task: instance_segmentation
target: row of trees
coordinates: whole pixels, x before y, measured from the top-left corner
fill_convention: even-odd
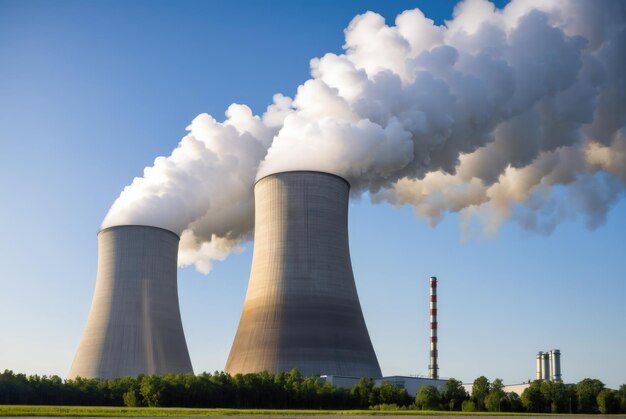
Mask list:
[[[511,392],[507,393],[503,390],[504,386],[501,379],[495,379],[492,384],[485,376],[476,379],[473,384],[471,394],[466,391],[462,383],[454,378],[450,378],[442,388],[438,389],[433,386],[424,386],[420,388],[416,396],[415,407],[419,409],[425,410],[474,411],[488,411],[519,412],[526,411],[523,407],[519,396],[515,393]]]
[[[90,405],[111,406],[193,407],[274,408],[341,409],[366,409],[372,405],[388,405],[407,406],[413,403],[413,398],[405,391],[387,382],[376,388],[372,379],[364,378],[350,389],[334,387],[329,383],[325,383],[317,377],[303,377],[295,368],[289,373],[272,374],[265,372],[232,376],[222,372],[199,374],[140,375],[136,378],[127,377],[109,380],[80,378],[65,381],[58,377],[27,376],[6,370],[0,377],[0,404]]]
[[[600,413],[605,414],[626,413],[626,385],[622,385],[618,390],[606,388],[602,382],[596,379],[587,378],[574,385],[557,382],[534,381],[522,394],[522,401],[528,411],[548,413]]]
[[[608,389],[598,380],[586,378],[575,385],[538,380],[531,383],[520,396],[511,392],[505,392],[502,380],[496,379],[491,382],[483,376],[476,379],[469,394],[461,382],[452,378],[442,387],[422,386],[414,398],[404,390],[387,382],[375,387],[373,380],[365,377],[350,389],[335,387],[316,377],[304,377],[295,369],[288,373],[271,374],[266,372],[232,376],[222,372],[199,374],[140,375],[136,378],[63,380],[57,376],[28,376],[7,370],[0,374],[0,404],[85,405],[114,406],[271,408],[343,409],[394,408],[430,410],[553,413],[626,413],[626,384],[616,390]]]
[[[575,384],[537,380],[531,383],[523,392],[521,396],[512,392],[505,392],[502,380],[496,379],[491,383],[486,377],[482,376],[475,380],[472,386],[471,394],[467,393],[461,382],[451,377],[441,389],[431,386],[421,387],[416,396],[415,407],[419,409],[430,410],[512,412],[549,413],[585,413],[589,414],[600,413],[605,414],[626,413],[626,385],[622,385],[618,390],[607,389],[600,380],[587,378]]]

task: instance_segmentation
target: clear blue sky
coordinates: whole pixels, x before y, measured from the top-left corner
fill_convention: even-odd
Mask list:
[[[256,112],[262,112],[277,91],[293,97],[297,85],[308,78],[309,60],[326,52],[341,52],[343,30],[354,15],[372,9],[391,21],[402,10],[418,7],[438,23],[450,17],[455,1],[290,1],[0,1],[0,286],[0,370],[66,376],[86,321],[95,282],[97,255],[96,233],[107,210],[122,189],[159,155],[168,155],[182,137],[186,124],[203,111],[221,120],[230,102],[246,103]],[[533,378],[536,351],[561,348],[563,376],[567,383],[594,376],[613,388],[626,382],[626,260],[623,241],[626,230],[626,201],[620,201],[609,214],[606,224],[589,232],[580,218],[562,223],[550,237],[527,232],[507,222],[495,238],[461,240],[458,217],[449,214],[436,229],[413,216],[409,207],[374,206],[365,198],[350,205],[351,254],[361,302],[373,342],[384,374],[426,374],[428,361],[428,276],[440,276],[440,375],[470,381],[480,375],[514,384]],[[209,277],[188,268],[179,271],[180,304],[191,358],[196,372],[222,370],[238,323],[247,284],[253,246],[249,243],[244,252],[216,265]]]

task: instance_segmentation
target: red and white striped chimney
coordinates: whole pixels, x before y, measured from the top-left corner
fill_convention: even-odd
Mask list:
[[[437,359],[438,355],[437,346],[437,277],[430,277],[430,353],[429,376],[433,379],[438,379],[438,370]]]

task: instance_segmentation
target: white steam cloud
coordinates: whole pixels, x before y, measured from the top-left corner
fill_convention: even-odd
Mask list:
[[[125,189],[107,214],[102,226],[141,224],[160,226],[181,234],[180,263],[208,273],[213,260],[221,260],[251,237],[253,225],[253,186],[255,179],[276,172],[292,170],[320,170],[343,176],[351,182],[355,195],[367,191],[374,201],[413,206],[416,215],[436,224],[446,212],[458,212],[467,227],[477,220],[489,232],[495,231],[504,220],[512,218],[526,228],[548,233],[562,220],[583,214],[590,229],[602,225],[611,206],[625,194],[626,180],[626,2],[615,0],[514,0],[501,11],[485,0],[467,0],[456,6],[453,19],[438,27],[418,9],[402,12],[390,27],[380,15],[370,12],[355,17],[345,31],[344,55],[327,54],[311,61],[311,79],[299,86],[294,99],[278,94],[262,116],[255,116],[246,105],[231,104],[222,123],[203,113],[193,120],[186,135],[169,157],[160,157]]]

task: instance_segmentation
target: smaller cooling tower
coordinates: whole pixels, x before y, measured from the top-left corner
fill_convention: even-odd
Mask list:
[[[185,339],[180,315],[177,288],[177,259],[179,236],[167,230],[148,226],[126,225],[103,229],[98,234],[99,247],[96,286],[89,317],[68,378],[112,378],[145,374],[192,373],[192,367]]]

